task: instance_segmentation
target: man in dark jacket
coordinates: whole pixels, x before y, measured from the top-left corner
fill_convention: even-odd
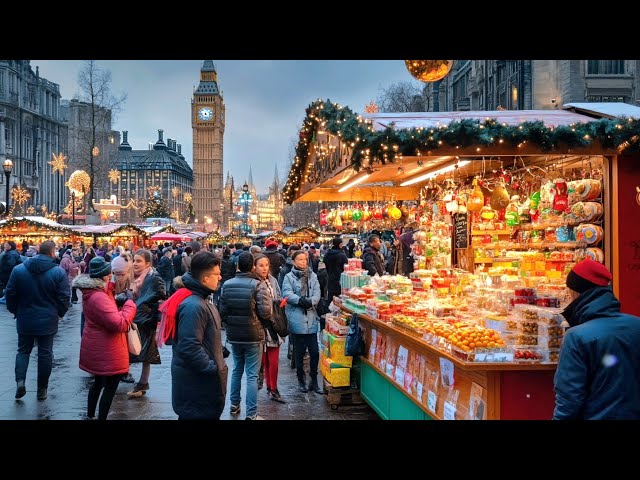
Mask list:
[[[246,401],[246,419],[261,419],[257,414],[258,378],[261,365],[265,335],[260,318],[269,319],[272,315],[272,298],[268,295],[258,294],[259,280],[251,273],[254,265],[254,259],[252,254],[248,252],[242,252],[238,257],[238,271],[235,277],[224,283],[221,296],[221,315],[226,324],[227,338],[231,344],[231,348],[234,359],[234,367],[232,373],[230,399],[231,403],[230,414],[238,415],[241,409],[240,405],[241,399],[240,395],[243,372],[247,374]]]
[[[235,250],[232,254],[230,258],[231,258],[232,262],[237,269],[239,255],[244,251],[244,246],[241,242],[237,242],[234,246],[235,246]]]
[[[168,247],[165,247],[162,252],[163,253],[162,257],[159,262],[157,268],[158,274],[161,276],[165,283],[165,289],[168,294],[171,291],[173,278],[175,277],[173,264],[172,261],[172,249]]]
[[[270,264],[270,273],[273,277],[277,279],[282,266],[284,266],[286,262],[285,257],[278,251],[277,247],[278,245],[276,241],[272,240],[267,240],[265,244],[265,249],[263,253],[268,257]]]
[[[296,251],[301,249],[299,246],[295,244],[289,246],[287,254],[287,258],[285,263],[282,267],[277,278],[280,288],[282,288],[283,281],[285,276],[292,270],[293,266],[293,262],[291,258],[292,254]]]
[[[380,236],[373,234],[368,237],[368,246],[364,249],[363,256],[363,264],[362,268],[367,271],[370,276],[374,276],[377,272],[378,276],[382,276],[384,272],[384,261],[380,251],[381,243]]]
[[[328,278],[328,283],[327,287],[328,291],[328,300],[330,303],[333,297],[341,294],[340,279],[341,275],[344,269],[344,265],[348,263],[348,259],[343,249],[343,243],[342,238],[338,237],[333,239],[333,245],[331,249],[327,251],[324,257]]]
[[[182,248],[178,248],[175,254],[173,255],[172,260],[174,271],[174,277],[177,276],[182,276],[185,272],[182,265],[183,255],[182,257],[183,250]]]
[[[565,335],[554,380],[556,398],[553,419],[640,419],[640,318],[620,313],[620,303],[609,286],[612,276],[602,263],[588,259],[577,263],[567,277],[567,287],[573,300],[563,313],[570,326]]]
[[[14,241],[8,241],[4,243],[4,249],[5,253],[0,257],[0,289],[4,289],[14,268],[22,262],[20,254]]]
[[[66,272],[55,263],[55,245],[53,241],[44,241],[40,247],[39,254],[16,267],[11,274],[6,290],[7,309],[17,317],[18,351],[16,356],[15,375],[17,386],[15,398],[22,398],[26,393],[25,381],[31,352],[36,339],[38,344],[37,399],[44,400],[47,396],[48,383],[52,368],[53,352],[52,353],[53,338],[58,329],[59,317],[63,317],[69,308],[70,290]]]
[[[218,311],[208,300],[208,296],[217,290],[221,278],[220,261],[212,252],[202,251],[193,256],[191,264],[191,272],[182,276],[183,285],[192,294],[186,298],[179,291],[167,301],[168,303],[181,301],[178,306],[176,320],[176,333],[172,346],[173,354],[171,367],[172,379],[172,407],[181,420],[211,419],[218,420],[224,408],[227,383],[228,369],[224,360],[221,336],[221,320]]]

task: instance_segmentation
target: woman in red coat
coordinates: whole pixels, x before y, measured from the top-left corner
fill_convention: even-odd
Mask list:
[[[89,275],[80,275],[73,281],[73,286],[81,289],[83,296],[83,311],[85,318],[85,323],[80,352],[80,369],[95,375],[95,381],[88,394],[88,417],[93,418],[102,391],[98,419],[106,420],[114,396],[121,378],[129,369],[129,354],[127,344],[126,333],[135,316],[136,306],[132,299],[127,299],[119,311],[113,295],[113,284],[109,283],[112,266],[101,257],[94,257],[89,264]]]

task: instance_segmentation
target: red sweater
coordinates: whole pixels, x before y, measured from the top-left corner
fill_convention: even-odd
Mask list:
[[[92,279],[85,275],[81,275],[74,281],[73,285],[81,289],[83,296],[83,310],[85,321],[80,351],[80,368],[94,375],[109,376],[127,373],[129,369],[129,356],[126,335],[127,330],[134,318],[136,311],[135,302],[127,300],[121,310],[118,311],[113,295],[104,291],[104,281],[97,279]]]

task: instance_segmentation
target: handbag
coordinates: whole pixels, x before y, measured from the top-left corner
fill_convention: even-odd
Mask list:
[[[142,348],[141,344],[141,340],[138,328],[135,323],[132,323],[127,331],[127,344],[129,353],[133,355],[139,355]]]
[[[284,309],[280,305],[280,300],[276,300],[274,299],[272,303],[273,309],[272,317],[274,328],[276,332],[280,337],[284,338],[289,335],[288,326],[288,320],[285,313]]]

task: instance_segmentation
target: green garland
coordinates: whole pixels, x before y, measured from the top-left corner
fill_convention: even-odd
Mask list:
[[[445,147],[490,147],[502,144],[516,148],[527,142],[547,153],[559,148],[566,149],[585,148],[598,143],[603,149],[616,149],[620,152],[631,153],[640,151],[640,119],[623,118],[595,120],[591,122],[554,127],[546,127],[542,121],[524,122],[518,125],[508,125],[493,119],[480,120],[466,119],[451,122],[446,126],[427,128],[395,129],[391,126],[382,131],[374,131],[372,124],[346,107],[327,101],[318,100],[309,105],[300,133],[300,139],[296,147],[296,156],[283,191],[284,202],[291,204],[295,197],[295,192],[300,186],[309,151],[309,147],[320,127],[353,148],[351,160],[352,167],[357,171],[366,163],[389,163],[402,156],[417,156]]]

